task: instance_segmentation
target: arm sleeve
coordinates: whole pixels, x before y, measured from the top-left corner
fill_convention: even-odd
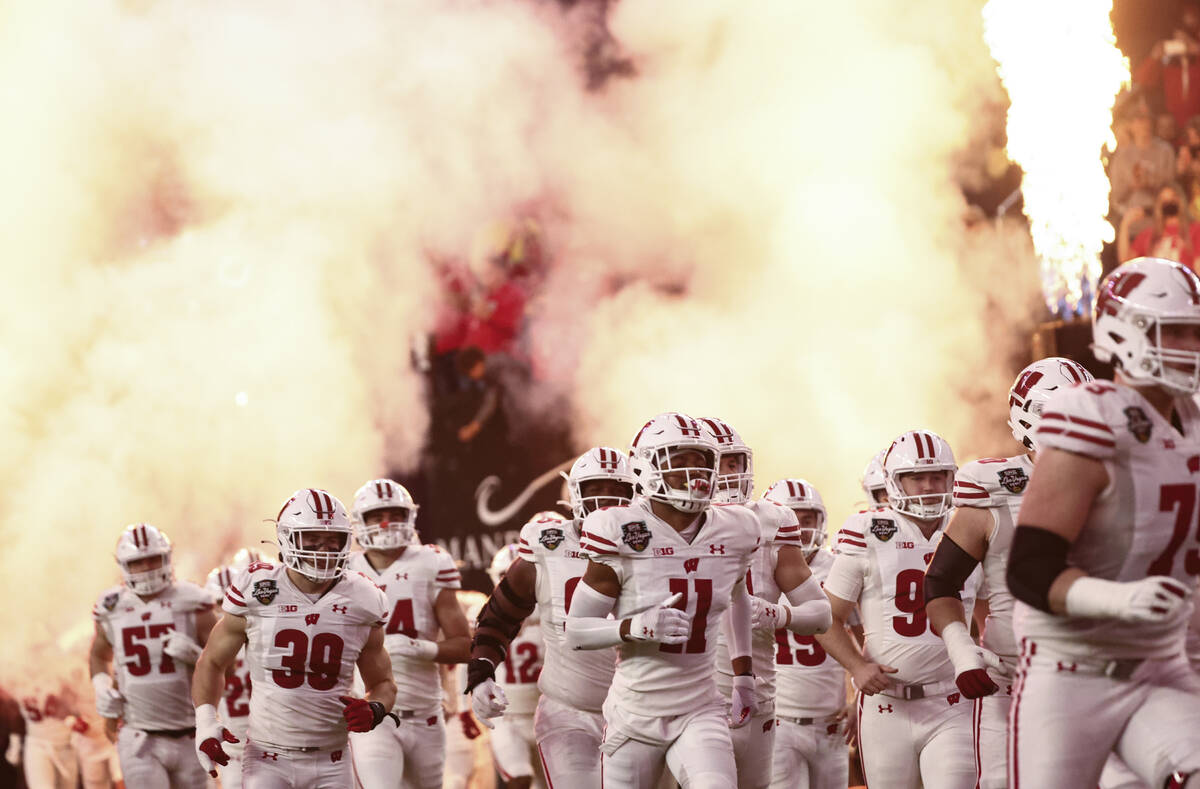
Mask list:
[[[809,635],[815,632],[825,632],[832,624],[831,605],[820,584],[813,575],[807,580],[783,595],[791,607],[791,616],[788,630],[801,635]]]
[[[621,620],[607,618],[616,604],[616,599],[600,593],[586,583],[581,582],[577,586],[571,601],[571,607],[565,623],[566,638],[568,646],[573,649],[602,649],[620,644],[623,640],[620,634]]]
[[[752,605],[743,576],[734,586],[729,610],[722,619],[722,624],[731,659],[751,656],[751,629]]]

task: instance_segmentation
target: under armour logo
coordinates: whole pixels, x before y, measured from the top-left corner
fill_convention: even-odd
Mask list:
[[[644,626],[642,632],[644,638],[651,639],[654,637],[654,632],[652,628]]]
[[[960,693],[951,693],[947,698],[947,700],[951,706],[952,705],[957,704],[961,698]]]
[[[141,615],[141,620],[143,621],[147,621],[149,620],[151,616],[151,612],[146,612]]]
[[[1187,467],[1189,472],[1194,473],[1200,472],[1200,456],[1190,456],[1187,461]]]
[[[341,749],[330,752],[330,756],[331,762],[339,762],[342,758],[343,753]]]
[[[725,547],[723,544],[715,545],[710,544],[709,546],[710,554],[718,554],[725,555]]]
[[[762,729],[764,733],[769,732],[774,724],[775,723],[774,719],[770,719],[764,723]]]
[[[689,558],[684,561],[685,573],[697,572],[698,568],[699,558]]]
[[[1010,684],[1006,684],[1006,695],[1012,696],[1012,687],[1014,687]]]
[[[891,713],[894,711],[891,703],[886,705],[878,705],[879,711],[881,713]]]
[[[335,613],[347,614],[348,610],[348,606],[344,605],[338,605],[336,604],[331,606],[331,610]]]
[[[1057,663],[1057,671],[1063,672],[1061,671],[1076,672],[1076,663],[1065,664],[1059,660]]]
[[[395,573],[395,580],[408,580],[408,573]]]
[[[278,754],[274,752],[267,752],[263,751],[262,754],[262,759],[270,759],[274,761],[278,761]]]
[[[318,622],[319,614],[315,613],[305,615],[305,621],[306,625],[314,625]]]

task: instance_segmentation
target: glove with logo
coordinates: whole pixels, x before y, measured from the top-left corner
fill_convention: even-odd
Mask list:
[[[1189,591],[1183,584],[1168,576],[1151,576],[1138,581],[1118,582],[1085,576],[1075,580],[1067,591],[1065,602],[1067,613],[1073,616],[1093,618],[1114,618],[1128,622],[1161,622],[1171,618],[1188,601]]]
[[[438,649],[437,643],[431,640],[411,638],[401,634],[385,635],[385,649],[391,655],[411,658],[428,661],[433,661],[436,657]]]
[[[667,598],[663,602],[629,618],[629,630],[625,641],[655,642],[665,644],[682,644],[689,638],[691,622],[690,616],[684,611],[671,607],[683,598],[679,592]]]
[[[216,766],[226,766],[229,762],[230,756],[223,750],[222,743],[236,743],[240,741],[218,721],[215,705],[205,704],[196,708],[195,713],[196,728],[195,745],[196,754],[200,764],[207,773],[215,779],[218,775]]]
[[[194,640],[182,632],[171,629],[164,640],[163,649],[165,654],[182,662],[194,665],[198,660],[202,652],[202,647]]]
[[[755,690],[756,682],[754,675],[737,675],[733,678],[729,724],[731,728],[738,728],[745,725],[753,716],[756,710]]]
[[[347,729],[352,732],[365,732],[373,730],[383,719],[387,715],[387,711],[382,703],[348,696],[339,696],[339,700],[344,704],[343,716],[347,722]]]
[[[471,690],[472,700],[472,706],[477,720],[489,729],[494,729],[495,725],[489,719],[502,715],[509,703],[501,687],[491,678],[487,678]]]
[[[777,629],[786,627],[790,623],[791,615],[790,608],[777,604],[770,603],[756,596],[751,596],[752,613],[751,626],[753,630],[764,631],[773,631]]]

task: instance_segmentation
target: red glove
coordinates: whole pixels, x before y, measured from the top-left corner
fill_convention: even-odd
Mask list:
[[[82,734],[86,734],[90,727],[87,721],[81,717],[77,717],[71,728],[71,731]]]
[[[365,732],[370,731],[381,722],[387,712],[380,702],[345,696],[340,696],[339,700],[346,704],[342,714],[347,722],[347,729],[352,732]]]
[[[969,699],[974,699],[994,694],[999,690],[998,685],[992,680],[984,669],[980,668],[966,671],[957,675],[955,679],[955,683],[964,696]]]
[[[477,723],[469,710],[465,710],[458,715],[462,726],[464,735],[470,740],[477,738],[481,733]]]

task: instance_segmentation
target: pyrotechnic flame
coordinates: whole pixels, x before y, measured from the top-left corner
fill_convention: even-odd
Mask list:
[[[1103,243],[1114,238],[1113,226],[1106,220],[1110,187],[1099,156],[1100,147],[1113,144],[1111,129],[1113,99],[1130,77],[1128,62],[1116,47],[1110,19],[1111,2],[1047,3],[1036,0],[990,0],[984,9],[985,39],[998,64],[998,72],[1012,100],[1007,121],[1008,156],[1022,167],[1024,207],[1041,270],[1044,297],[1050,310],[1061,317],[1085,311],[1101,271],[1099,255]]]

